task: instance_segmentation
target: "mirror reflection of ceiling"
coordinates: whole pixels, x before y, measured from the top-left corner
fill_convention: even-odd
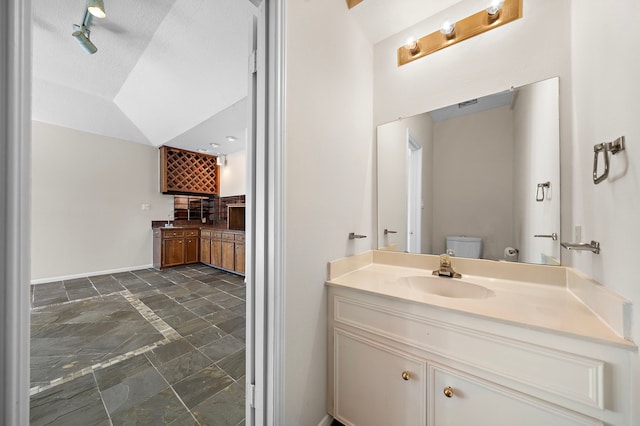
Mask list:
[[[441,108],[430,112],[433,122],[440,122],[492,109],[511,104],[513,97],[513,90],[508,90],[479,98],[471,99],[467,101]]]
[[[220,143],[219,151],[224,154],[243,148],[247,123],[246,99],[248,91],[248,48],[250,18],[256,8],[251,2],[238,0],[211,0],[195,2],[191,0],[105,0],[106,19],[93,18],[89,26],[91,40],[99,49],[93,56],[85,53],[71,35],[74,24],[82,24],[85,1],[59,1],[33,0],[33,119],[100,135],[156,146],[165,144],[191,150],[196,150],[211,143]],[[238,141],[225,145],[227,135],[237,136]]]

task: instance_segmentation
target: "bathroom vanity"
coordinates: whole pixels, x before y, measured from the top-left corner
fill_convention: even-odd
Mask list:
[[[439,267],[439,256],[374,251],[330,262],[328,281],[328,412],[345,425],[555,425],[630,425],[630,359],[637,347],[626,338],[631,307],[628,302],[569,268],[519,264],[472,259],[452,258],[452,267],[463,275],[461,279],[434,277],[431,272]],[[585,297],[598,293],[598,306],[589,306],[575,295]]]

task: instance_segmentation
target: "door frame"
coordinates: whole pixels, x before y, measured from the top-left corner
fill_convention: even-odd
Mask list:
[[[0,3],[0,100],[0,177],[0,276],[4,285],[0,286],[0,380],[4,387],[0,397],[0,424],[25,425],[29,423],[30,224],[31,220],[30,190],[31,168],[31,20],[32,0],[6,0]],[[254,208],[255,232],[261,239],[253,243],[253,274],[256,279],[256,302],[262,304],[262,314],[256,314],[256,345],[253,350],[261,379],[256,381],[255,398],[257,409],[247,424],[266,425],[283,425],[284,407],[283,371],[284,349],[284,225],[284,155],[285,19],[284,0],[263,0],[264,14],[264,40],[263,85],[266,96],[257,106],[257,115],[263,122],[263,127],[257,126],[257,144],[263,151],[256,150],[256,169],[253,178],[257,181]]]
[[[407,127],[406,145],[407,147],[407,251],[411,253],[421,253],[422,237],[422,156],[422,144],[413,136]]]

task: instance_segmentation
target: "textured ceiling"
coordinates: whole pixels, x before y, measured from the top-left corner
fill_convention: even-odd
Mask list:
[[[90,25],[91,41],[99,48],[95,55],[86,54],[71,35],[73,24],[80,24],[84,13],[85,0],[33,0],[33,119],[98,134],[157,146],[165,144],[177,146],[188,140],[194,146],[179,146],[188,149],[206,148],[215,136],[207,122],[217,122],[216,131],[221,135],[235,135],[241,142],[229,148],[229,152],[241,148],[246,126],[247,109],[239,108],[247,94],[250,21],[256,7],[248,0],[105,0],[106,19],[93,18]],[[239,116],[226,120],[215,119],[219,113],[228,116],[230,110]],[[203,129],[204,134],[198,135],[195,128]],[[228,130],[223,128],[229,122]]]

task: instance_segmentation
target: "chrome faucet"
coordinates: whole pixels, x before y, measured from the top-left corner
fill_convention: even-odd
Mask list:
[[[453,278],[460,278],[462,277],[460,273],[454,271],[452,267],[451,261],[451,257],[447,254],[441,254],[440,257],[440,262],[439,269],[433,271],[433,275],[444,277]]]

